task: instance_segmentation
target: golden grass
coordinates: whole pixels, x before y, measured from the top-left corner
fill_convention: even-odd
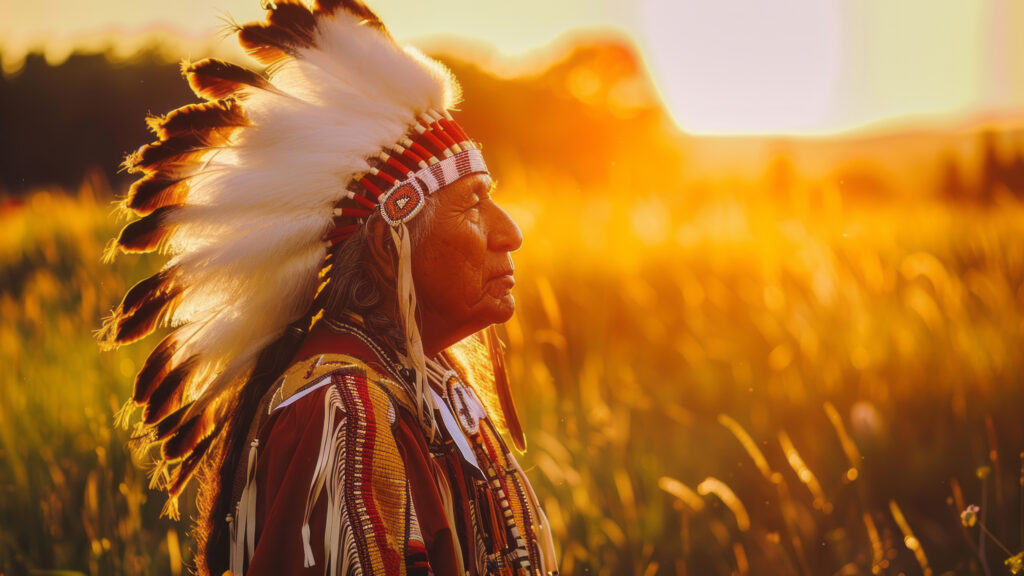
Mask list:
[[[510,346],[508,363],[531,449],[521,458],[551,519],[565,574],[759,574],[982,573],[977,554],[956,518],[963,501],[989,506],[988,523],[1017,542],[1017,456],[1024,447],[1024,386],[1024,208],[1011,202],[986,210],[940,205],[849,207],[833,198],[819,206],[785,207],[725,188],[647,192],[623,182],[593,192],[523,174],[504,182],[499,197],[523,227],[526,243],[517,257],[519,313],[504,329]],[[117,230],[103,185],[87,183],[78,194],[42,190],[0,212],[0,573],[14,574],[28,568],[98,574],[179,574],[189,570],[188,526],[158,518],[163,497],[146,489],[145,471],[124,451],[125,433],[113,427],[113,415],[124,399],[147,345],[100,354],[91,334],[128,285],[156,266],[153,260],[121,256],[111,266],[100,262],[104,244]],[[974,475],[982,464],[994,470],[983,479]]]

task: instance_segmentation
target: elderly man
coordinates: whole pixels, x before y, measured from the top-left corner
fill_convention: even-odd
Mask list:
[[[201,480],[197,567],[200,574],[552,574],[557,572],[547,521],[526,478],[503,440],[504,421],[519,448],[524,444],[508,391],[499,341],[480,332],[514,314],[512,253],[523,242],[519,229],[491,197],[492,182],[479,149],[447,112],[459,100],[458,86],[444,66],[394,42],[376,15],[356,0],[320,0],[312,9],[295,0],[273,4],[266,21],[237,28],[242,47],[268,67],[266,75],[214,59],[184,66],[191,87],[205,101],[148,121],[159,139],[127,159],[129,169],[143,174],[123,204],[142,217],[126,226],[111,249],[126,252],[164,251],[172,256],[160,272],[132,287],[105,326],[104,340],[110,347],[137,340],[162,325],[173,328],[141,367],[124,418],[143,407],[134,435],[140,449],[159,447],[154,482],[169,492],[168,512],[193,475]]]

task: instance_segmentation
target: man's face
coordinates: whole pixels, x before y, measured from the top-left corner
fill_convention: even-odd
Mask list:
[[[492,179],[486,174],[475,174],[460,179],[434,193],[430,199],[433,204],[433,216],[426,232],[412,248],[412,271],[425,339],[429,334],[448,345],[491,324],[505,322],[513,315],[515,304],[511,291],[514,284],[511,254],[523,244],[521,232],[509,216],[491,198]]]

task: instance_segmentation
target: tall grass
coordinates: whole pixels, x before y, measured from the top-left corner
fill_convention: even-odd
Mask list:
[[[121,258],[113,267],[99,262],[105,241],[118,230],[111,216],[110,191],[99,178],[85,182],[76,195],[57,190],[36,192],[22,204],[12,202],[0,208],[0,434],[0,574],[18,574],[28,570],[66,570],[88,574],[179,574],[183,549],[178,545],[187,527],[159,519],[161,496],[148,491],[146,473],[125,449],[126,434],[113,426],[112,415],[130,393],[132,375],[145,355],[139,347],[100,355],[91,333],[122,291],[154,264],[144,259]]]
[[[1024,207],[1010,202],[985,210],[930,204],[849,207],[832,190],[811,204],[786,207],[720,186],[698,195],[692,190],[573,190],[571,185],[520,173],[503,182],[499,198],[523,227],[526,243],[516,259],[518,314],[504,329],[510,346],[509,365],[530,444],[522,459],[552,522],[565,574],[774,574],[985,573],[1001,573],[1003,553],[959,522],[960,509],[971,502],[984,506],[988,527],[1011,544],[1019,542],[1019,455],[1024,446]],[[65,569],[88,574],[179,574],[189,566],[187,525],[158,519],[161,495],[147,491],[145,473],[123,448],[126,437],[111,423],[147,346],[100,354],[90,334],[127,286],[157,263],[123,256],[111,267],[100,262],[103,245],[117,230],[103,183],[87,182],[77,194],[42,190],[0,212],[0,573]]]

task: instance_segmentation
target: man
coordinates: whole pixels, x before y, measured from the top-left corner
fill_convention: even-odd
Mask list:
[[[557,574],[548,524],[526,477],[502,439],[502,415],[519,449],[524,446],[505,380],[500,344],[488,326],[508,320],[514,311],[512,253],[523,242],[518,228],[490,197],[492,182],[479,149],[447,112],[459,99],[458,85],[444,66],[394,42],[376,15],[357,0],[320,0],[312,9],[295,0],[273,4],[266,21],[237,28],[241,46],[268,67],[265,75],[226,62],[206,60],[183,67],[193,90],[206,101],[148,120],[159,139],[128,158],[128,169],[142,173],[123,205],[143,217],[125,226],[111,250],[126,252],[162,251],[172,256],[161,271],[131,288],[104,327],[104,340],[110,347],[138,340],[162,325],[174,327],[141,367],[124,419],[136,406],[144,409],[133,436],[141,449],[159,446],[153,483],[169,491],[168,513],[193,475],[201,480],[197,567],[200,574]]]

